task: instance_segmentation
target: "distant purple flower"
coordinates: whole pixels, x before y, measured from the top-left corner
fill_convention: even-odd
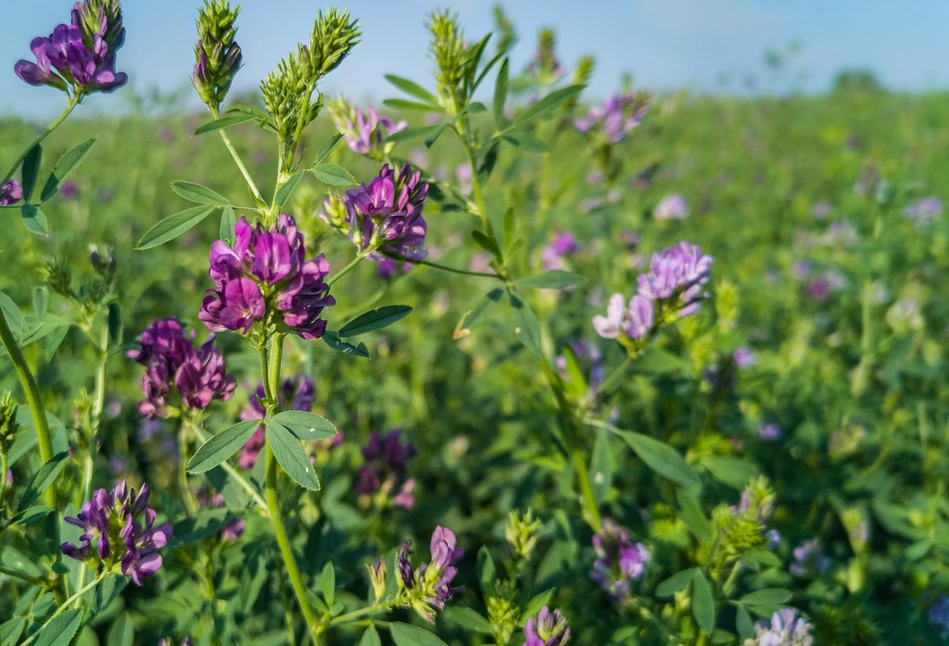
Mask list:
[[[587,178],[587,183],[592,184],[590,185],[598,186],[602,184],[604,180],[604,176],[602,171],[597,170],[593,170],[588,173]]]
[[[324,279],[330,271],[330,264],[322,253],[307,262],[303,236],[297,229],[293,218],[282,214],[271,230],[264,230],[261,224],[253,228],[244,217],[235,224],[233,246],[219,240],[211,245],[209,274],[216,286],[203,301],[198,317],[214,332],[230,330],[247,334],[254,324],[263,320],[267,312],[274,312],[278,323],[286,330],[306,339],[322,338],[326,328],[326,321],[320,318],[324,308],[336,304]]]
[[[547,606],[543,606],[536,617],[532,616],[527,620],[524,630],[526,641],[524,646],[561,646],[567,643],[571,635],[567,622],[559,610],[550,610]]]
[[[177,319],[156,319],[143,333],[138,342],[138,348],[130,350],[127,356],[147,368],[141,382],[146,399],[138,404],[138,410],[144,418],[168,417],[167,405],[171,404],[189,409],[205,409],[214,398],[226,401],[232,396],[236,386],[235,378],[227,374],[224,358],[214,344],[213,334],[197,348],[194,344],[194,329],[187,336]]]
[[[815,643],[811,633],[812,627],[803,617],[799,617],[795,609],[787,608],[776,611],[773,615],[770,622],[764,621],[758,623],[755,627],[755,637],[744,642],[745,646],[811,646]]]
[[[641,237],[636,232],[630,231],[623,231],[620,235],[620,241],[631,251],[635,251],[641,242]]]
[[[764,440],[769,441],[774,441],[780,439],[783,434],[781,427],[773,423],[767,423],[759,426],[759,437]]]
[[[904,217],[913,221],[919,227],[924,227],[929,225],[943,214],[943,205],[942,201],[935,197],[931,197],[916,202],[906,207],[903,213]]]
[[[372,431],[368,442],[361,452],[365,461],[360,469],[355,489],[359,495],[372,495],[380,491],[390,497],[392,504],[398,507],[409,509],[413,507],[415,502],[413,493],[415,480],[407,477],[409,460],[416,455],[416,449],[411,443],[402,441],[402,430],[394,429],[384,436],[377,431]]]
[[[400,577],[400,588],[420,591],[423,596],[419,603],[412,605],[427,621],[435,622],[435,611],[443,609],[447,601],[463,591],[463,587],[450,586],[458,572],[456,565],[464,556],[466,550],[458,547],[455,534],[449,529],[438,526],[432,536],[430,545],[431,563],[423,563],[413,571],[409,556],[411,552],[411,542],[407,540],[402,543],[396,558],[396,564]]]
[[[775,529],[768,529],[765,534],[768,542],[769,547],[771,550],[775,550],[779,548],[782,543],[782,538],[780,533]]]
[[[11,205],[23,199],[22,185],[19,181],[11,179],[9,180],[0,187],[0,206],[6,206]]]
[[[929,606],[926,615],[929,622],[935,627],[941,631],[944,636],[949,636],[949,595],[941,595],[938,599]]]
[[[385,142],[388,137],[407,128],[409,124],[405,121],[394,122],[386,117],[378,115],[374,108],[370,107],[367,116],[360,108],[356,107],[341,97],[337,100],[331,102],[326,106],[337,129],[343,134],[348,146],[352,151],[362,155],[377,154],[385,154]]]
[[[66,517],[65,521],[80,528],[84,532],[79,538],[79,545],[67,542],[61,545],[62,553],[71,558],[89,563],[96,569],[100,563],[108,571],[120,565],[122,574],[129,577],[136,585],[141,586],[143,580],[154,574],[162,566],[162,558],[158,551],[165,546],[173,535],[172,525],[166,522],[154,527],[156,512],[147,506],[150,490],[145,484],[138,493],[121,481],[110,493],[101,488],[95,492],[91,500],[84,502],[78,517]]]
[[[384,258],[378,262],[378,274],[381,279],[388,280],[392,278],[398,273],[407,274],[416,266],[409,262],[400,262],[391,258]]]
[[[822,550],[819,539],[815,538],[802,544],[793,550],[794,561],[789,568],[790,573],[797,577],[804,578],[810,577],[825,572],[830,566],[830,559],[824,556]]]
[[[808,297],[813,300],[820,301],[824,301],[828,299],[832,292],[839,291],[846,286],[846,279],[838,272],[832,269],[824,272],[821,275],[813,277],[806,285],[805,290]]]
[[[827,217],[831,212],[831,208],[830,204],[825,199],[814,204],[812,208],[812,216],[817,219],[823,219]]]
[[[617,144],[639,125],[648,110],[648,105],[634,93],[611,96],[602,106],[592,106],[584,118],[575,121],[575,128],[582,133],[601,132],[606,141],[611,144]]]
[[[733,359],[738,368],[745,368],[754,365],[757,361],[756,356],[752,349],[746,346],[741,346],[733,352]]]
[[[653,217],[657,220],[662,221],[673,220],[680,221],[686,219],[689,214],[689,208],[685,197],[680,194],[672,194],[662,198],[653,211]]]
[[[284,380],[277,394],[277,411],[290,410],[310,411],[314,403],[315,385],[311,378],[305,375],[299,375]],[[245,469],[251,469],[255,464],[259,454],[265,444],[265,426],[260,426],[247,442],[241,450],[238,459],[238,465]],[[258,383],[256,390],[250,397],[248,408],[242,411],[240,416],[242,420],[261,419],[265,418],[266,412],[261,402],[266,396],[263,383]],[[338,433],[330,442],[336,442],[341,437]]]
[[[60,189],[60,195],[65,199],[70,201],[78,198],[79,194],[78,186],[74,180],[68,180],[63,183]]]
[[[471,192],[473,186],[472,181],[472,172],[471,167],[468,163],[463,163],[456,168],[455,175],[460,190],[463,194],[467,194]]]
[[[560,232],[554,238],[541,252],[541,257],[543,265],[545,271],[562,270],[568,269],[564,259],[569,256],[575,254],[579,249],[575,236],[569,232]]]
[[[614,602],[621,603],[628,595],[631,582],[640,579],[651,556],[643,544],[632,542],[628,530],[620,526],[614,521],[608,518],[603,520],[601,532],[593,536],[593,544],[597,557],[589,576],[595,583],[609,593]]]

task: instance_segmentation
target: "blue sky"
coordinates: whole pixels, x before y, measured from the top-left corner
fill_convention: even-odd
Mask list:
[[[731,76],[730,91],[740,91],[743,77],[755,75],[761,89],[787,88],[792,76],[803,90],[819,91],[827,87],[835,72],[844,67],[871,68],[890,88],[924,90],[949,86],[949,40],[945,36],[949,21],[949,2],[942,0],[508,0],[503,4],[518,29],[519,39],[513,61],[519,69],[531,55],[537,30],[546,25],[558,30],[560,57],[568,67],[583,53],[593,53],[598,63],[590,93],[603,96],[616,87],[624,71],[632,71],[637,86],[657,90],[681,88],[717,90],[723,74]],[[391,96],[382,75],[391,72],[428,83],[431,65],[426,53],[428,38],[423,26],[425,14],[437,7],[450,6],[460,13],[468,37],[477,38],[492,27],[492,0],[354,0],[340,3],[363,21],[364,40],[322,89],[365,100]],[[119,57],[119,68],[129,73],[137,90],[186,88],[193,59],[194,19],[200,0],[125,0],[128,40]],[[32,36],[48,34],[57,23],[67,21],[70,0],[32,0],[5,7],[0,32],[0,113],[42,116],[58,111],[62,98],[51,88],[30,88],[16,79],[11,70],[17,59],[27,57]],[[308,0],[244,0],[238,36],[246,58],[235,87],[253,87],[297,41],[306,40],[316,12],[324,3]],[[762,58],[767,47],[783,48],[795,40],[802,45],[783,81],[768,76]],[[93,111],[125,104],[119,97],[95,97],[89,102]]]

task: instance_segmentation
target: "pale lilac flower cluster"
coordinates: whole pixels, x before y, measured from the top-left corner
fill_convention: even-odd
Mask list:
[[[914,222],[919,227],[924,227],[929,225],[941,216],[943,212],[943,205],[942,201],[934,197],[930,197],[913,203],[906,207],[903,212],[904,217]]]
[[[147,368],[141,382],[146,399],[138,403],[138,410],[144,418],[161,418],[169,416],[168,406],[181,406],[187,409],[204,409],[215,399],[226,401],[232,396],[237,384],[234,377],[227,374],[224,357],[215,345],[213,334],[199,346],[194,345],[195,331],[191,330],[187,335],[177,318],[156,319],[142,334],[138,341],[138,348],[128,351],[127,356]]]
[[[541,260],[543,265],[544,271],[564,270],[568,269],[565,258],[576,253],[580,248],[573,233],[569,232],[559,232],[547,246],[542,249],[541,254]]]
[[[422,617],[433,623],[435,619],[435,612],[444,608],[446,603],[455,595],[463,592],[464,587],[452,587],[451,584],[458,572],[456,565],[464,556],[466,550],[458,547],[455,534],[449,529],[438,526],[433,533],[430,544],[431,562],[421,564],[414,571],[409,557],[411,552],[411,541],[407,540],[402,543],[398,552],[396,563],[399,574],[399,588],[410,592],[417,592],[421,595],[411,605]]]
[[[394,429],[384,436],[377,431],[373,431],[366,446],[361,450],[365,462],[360,469],[355,490],[359,495],[371,495],[381,491],[391,497],[391,503],[397,507],[411,509],[415,503],[414,493],[415,480],[407,477],[408,461],[416,455],[416,448],[409,442],[402,442],[402,429]]]
[[[733,352],[733,359],[737,368],[746,368],[755,365],[757,358],[753,350],[747,346],[741,346]]]
[[[781,438],[783,434],[783,430],[778,424],[772,423],[764,423],[759,426],[758,432],[760,438],[766,441],[775,441]]]
[[[336,304],[324,279],[330,271],[329,262],[322,253],[307,262],[303,236],[298,230],[293,218],[282,214],[272,229],[266,230],[259,224],[253,228],[244,217],[235,224],[233,247],[218,239],[211,247],[209,275],[216,284],[210,295],[205,298],[198,316],[213,332],[232,330],[247,334],[255,323],[274,324],[305,339],[321,338],[325,331],[327,322],[320,318],[324,308]]]
[[[641,577],[650,558],[647,548],[641,543],[635,543],[631,540],[629,531],[608,518],[603,520],[601,532],[593,536],[593,544],[597,557],[589,576],[596,584],[609,593],[612,600],[618,603],[623,601],[629,593],[631,582]]]
[[[575,121],[575,128],[583,133],[589,133],[595,131],[601,131],[607,142],[611,144],[616,144],[620,142],[641,123],[648,109],[648,105],[634,93],[630,93],[622,95],[615,95],[606,100],[602,106],[592,106],[584,118]]]
[[[379,116],[373,107],[369,108],[368,117],[362,110],[341,98],[328,104],[327,109],[336,127],[343,135],[349,148],[357,154],[366,155],[385,152],[385,141],[391,135],[404,130],[408,128],[408,123],[403,120],[396,122],[384,116]]]
[[[78,517],[65,517],[65,521],[80,528],[84,532],[79,538],[79,545],[68,542],[63,543],[61,547],[62,553],[71,558],[88,563],[95,569],[101,564],[108,572],[120,564],[122,574],[130,578],[136,585],[141,586],[143,580],[155,574],[162,564],[162,557],[157,551],[166,546],[173,534],[173,528],[168,522],[155,526],[156,512],[147,506],[150,491],[146,483],[137,493],[122,480],[110,493],[101,488],[95,492],[91,500],[84,502]]]
[[[787,608],[775,612],[772,617],[770,623],[766,621],[760,622],[755,626],[756,637],[745,640],[744,646],[813,646],[815,640],[811,634],[812,627],[804,618],[799,616],[795,609]]]
[[[21,182],[12,179],[0,186],[0,206],[9,206],[23,199],[23,192]]]
[[[810,577],[824,572],[829,568],[831,563],[829,558],[823,555],[820,540],[815,538],[802,544],[793,550],[794,561],[789,568],[790,573],[797,577],[804,578]]]
[[[700,301],[709,295],[701,290],[710,278],[710,271],[713,260],[710,256],[704,255],[699,247],[685,242],[681,242],[671,248],[665,250],[660,254],[653,254],[650,271],[638,277],[638,292],[627,304],[622,294],[614,294],[610,299],[606,317],[596,315],[592,320],[596,331],[604,338],[616,339],[623,335],[631,339],[639,339],[645,337],[657,322],[657,304],[661,314],[664,308],[673,309],[680,318],[697,313]]]
[[[827,217],[830,213],[832,209],[830,203],[825,200],[823,200],[814,204],[812,208],[812,216],[817,219],[822,219]]]
[[[566,619],[558,609],[551,610],[545,605],[537,615],[529,618],[526,623],[524,629],[526,640],[524,646],[562,646],[569,641],[571,634]]]
[[[658,203],[653,211],[653,215],[654,219],[662,221],[681,221],[687,218],[689,214],[689,207],[686,198],[680,194],[671,194],[663,197]]]
[[[310,411],[313,407],[315,391],[315,384],[309,376],[302,375],[286,379],[282,384],[277,394],[277,410],[291,410]],[[238,459],[238,464],[245,469],[250,469],[255,465],[259,454],[265,444],[265,426],[260,426],[247,442],[241,450]],[[266,398],[264,385],[261,381],[249,400],[249,407],[242,411],[240,416],[242,420],[264,419],[266,411],[261,401]],[[342,441],[341,435],[337,434],[330,442]]]
[[[125,42],[125,33],[118,1],[96,2],[86,0],[81,4],[77,3],[72,12],[71,24],[57,26],[49,37],[34,38],[30,46],[37,62],[19,60],[13,70],[25,82],[34,86],[48,85],[63,90],[72,87],[77,93],[110,92],[124,85],[127,81],[127,74],[115,72],[115,55]]]

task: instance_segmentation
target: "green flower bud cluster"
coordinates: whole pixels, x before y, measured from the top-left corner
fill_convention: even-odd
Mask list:
[[[513,581],[505,581],[494,584],[486,600],[486,605],[496,644],[508,644],[511,640],[517,627],[520,611],[517,604],[518,591]]]
[[[505,537],[512,557],[518,561],[528,561],[537,543],[537,533],[542,529],[543,524],[533,516],[532,510],[528,509],[527,513],[520,515],[516,510],[509,513],[509,522],[505,529]]]
[[[199,39],[195,49],[196,62],[193,77],[193,84],[200,98],[212,111],[216,111],[224,100],[242,61],[241,47],[235,42],[236,30],[235,23],[241,7],[232,9],[228,0],[206,0],[205,6],[201,9],[197,23]]]
[[[0,454],[7,455],[16,438],[19,427],[17,420],[18,407],[10,392],[6,390],[0,399]],[[6,474],[0,474],[0,477],[6,477]]]
[[[459,26],[457,14],[447,10],[435,11],[430,17],[429,28],[432,35],[431,50],[436,63],[435,75],[439,102],[449,115],[454,116],[467,104],[468,96],[466,79],[474,76],[473,70],[469,70],[470,64],[469,53]]]

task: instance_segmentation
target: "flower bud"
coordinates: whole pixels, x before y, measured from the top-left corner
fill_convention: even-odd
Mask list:
[[[315,23],[308,48],[304,48],[310,67],[310,73],[317,79],[321,78],[336,68],[359,42],[360,32],[358,20],[352,19],[348,11],[333,8],[326,12],[321,11]]]
[[[380,602],[386,593],[386,567],[385,562],[377,558],[372,565],[367,566],[372,587],[375,601]]]
[[[90,262],[97,273],[109,282],[114,278],[116,267],[116,263],[114,255],[115,248],[111,245],[106,246],[100,250],[97,245],[93,244],[90,247]]]
[[[16,438],[19,426],[16,419],[17,415],[18,407],[10,392],[6,390],[0,399],[0,454],[6,455],[12,446]],[[5,474],[0,474],[0,477],[5,477]]]
[[[195,56],[196,62],[193,75],[193,84],[201,100],[212,109],[217,110],[224,100],[236,74],[242,64],[242,54],[240,46],[235,42],[236,30],[234,24],[241,8],[231,9],[229,0],[206,0],[205,5],[200,12],[197,24],[199,40],[195,47]]]
[[[534,518],[532,510],[528,510],[522,517],[517,511],[512,511],[509,515],[509,522],[505,529],[505,535],[511,554],[523,560],[528,560],[536,544],[537,538],[536,534],[543,527],[542,523]]]

